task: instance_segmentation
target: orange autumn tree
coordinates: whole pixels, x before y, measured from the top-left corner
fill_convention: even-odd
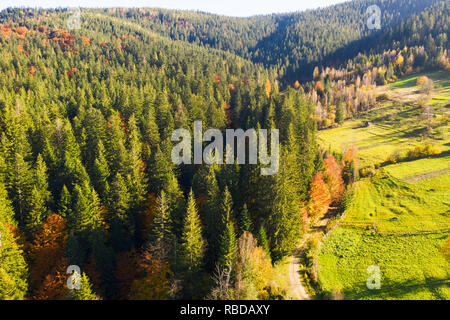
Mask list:
[[[328,210],[329,206],[331,202],[331,197],[330,192],[327,185],[324,180],[322,172],[318,172],[314,177],[311,183],[310,188],[310,198],[308,206],[308,211],[313,222],[319,220]]]
[[[272,85],[269,79],[268,78],[265,84],[265,91],[267,98],[271,98],[270,97],[272,90]]]
[[[446,258],[450,260],[450,236],[448,236],[445,243],[443,244],[442,248],[442,252]]]
[[[60,259],[58,264],[54,264],[51,272],[42,279],[42,283],[35,293],[32,299],[43,300],[64,300],[68,296],[69,290],[67,286],[67,282],[68,276],[66,272],[68,264],[68,260],[65,258]]]
[[[168,299],[170,291],[170,284],[169,279],[171,273],[167,259],[166,259],[158,253],[158,250],[146,249],[142,253],[138,263],[138,279],[135,280],[130,291],[130,299],[135,300],[161,300]]]
[[[356,146],[350,146],[352,147],[348,148],[344,154],[342,162],[343,172],[343,178],[346,184],[348,184],[356,180],[358,176],[358,168],[357,170],[358,162],[358,150]]]
[[[145,242],[147,239],[149,231],[151,225],[157,209],[157,199],[154,193],[149,193],[146,202],[144,210],[140,211],[137,217],[136,225],[139,225],[137,232],[138,237],[140,237],[142,242]]]
[[[332,203],[337,204],[341,202],[345,189],[344,181],[342,177],[342,169],[334,156],[330,155],[325,159],[324,164],[325,171],[324,172],[324,176],[325,180],[328,185],[330,193]]]
[[[134,280],[136,280],[137,274],[137,261],[136,253],[133,248],[131,251],[118,253],[116,256],[116,269],[114,273],[115,276],[120,283],[120,291],[118,297],[120,299],[126,299],[129,297],[133,284]]]
[[[30,256],[30,284],[32,291],[37,293],[35,297],[39,299],[47,296],[53,299],[64,299],[67,292],[64,290],[65,286],[64,280],[66,277],[65,273],[68,263],[67,259],[64,258],[64,249],[67,241],[66,222],[59,214],[51,213],[33,240]]]

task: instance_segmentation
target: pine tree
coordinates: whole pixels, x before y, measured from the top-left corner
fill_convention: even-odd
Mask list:
[[[97,148],[97,157],[94,162],[92,182],[95,189],[99,194],[102,200],[106,200],[108,194],[110,190],[108,179],[110,176],[109,166],[105,157],[105,148],[102,142],[103,141],[99,141]]]
[[[71,195],[66,186],[64,184],[63,186],[58,204],[58,210],[60,215],[64,218],[68,218],[71,214],[72,210],[70,209],[72,208]]]
[[[222,269],[226,269],[231,270],[236,257],[237,249],[236,235],[234,225],[232,218],[232,204],[231,195],[226,187],[223,194],[222,215],[222,233],[220,237],[219,244],[219,265]]]
[[[127,156],[127,151],[125,147],[125,138],[124,123],[119,113],[115,112],[108,118],[108,122],[105,142],[104,140],[106,151],[106,157],[108,161],[110,172],[113,178],[118,173],[125,174],[125,167],[128,161]]]
[[[172,231],[172,226],[171,222],[169,209],[167,205],[166,195],[163,190],[157,200],[157,210],[156,215],[153,220],[150,233],[150,239],[152,244],[158,248],[168,253],[170,251],[174,237]]]
[[[204,204],[201,208],[201,212],[205,226],[205,232],[208,244],[208,251],[207,255],[208,261],[208,267],[213,268],[214,264],[218,257],[219,245],[219,239],[221,231],[222,218],[221,211],[221,196],[215,173],[214,166],[212,165],[203,167],[195,186],[199,184],[203,187],[205,193],[201,195],[202,199],[207,198]]]
[[[68,295],[67,298],[69,300],[99,300],[99,299],[92,289],[92,286],[87,275],[83,272],[81,276],[80,277],[80,289],[74,289],[70,290]]]
[[[120,173],[117,173],[115,178],[111,186],[111,197],[109,205],[109,216],[111,227],[111,232],[112,244],[116,252],[125,251],[131,248],[134,235],[134,222],[133,217],[130,213],[130,196],[125,182]]]
[[[270,257],[270,250],[269,243],[267,237],[266,231],[264,225],[261,225],[258,231],[257,237],[258,245],[263,248],[267,255]]]
[[[27,277],[28,279],[27,265],[23,256],[23,253],[14,239],[9,229],[0,221],[0,296],[0,300],[23,300],[27,290]],[[5,213],[0,212],[0,217]]]
[[[279,171],[276,178],[275,189],[274,207],[269,219],[269,229],[271,237],[270,245],[273,259],[277,260],[290,253],[295,248],[296,242],[300,237],[301,233],[301,224],[300,201],[297,188],[294,181],[296,174],[292,172],[293,168],[289,164],[289,156],[286,149],[282,151]]]
[[[8,197],[8,194],[6,189],[3,183],[1,181],[0,184],[0,224],[3,223],[15,224],[14,215],[14,213],[11,202]]]
[[[145,142],[153,149],[154,149],[159,145],[160,141],[160,136],[158,127],[156,123],[155,116],[155,112],[154,110],[151,106],[142,121],[143,125],[143,137]]]
[[[248,211],[247,206],[244,202],[244,205],[239,217],[239,226],[240,234],[241,234],[245,232],[252,232],[252,221],[249,213]]]
[[[157,97],[155,102],[156,110],[156,121],[159,129],[159,133],[162,141],[167,140],[165,139],[170,139],[172,133],[174,129],[174,122],[173,117],[171,111],[171,107],[169,104],[166,93],[162,91]]]
[[[31,192],[32,177],[32,173],[29,164],[23,159],[22,154],[16,153],[14,158],[14,162],[11,169],[9,173],[9,186],[11,197],[13,204],[19,223],[23,223],[27,212],[29,207],[29,199]]]
[[[152,158],[151,165],[149,169],[150,173],[150,177],[149,181],[150,191],[155,194],[160,194],[162,190],[165,192],[172,222],[174,226],[174,233],[180,236],[183,222],[183,195],[176,177],[172,168],[173,165],[166,155],[171,153],[164,153],[158,146],[156,151],[153,153]]]
[[[336,113],[335,122],[341,125],[344,121],[344,112],[343,108],[342,101],[339,99],[336,105]]]
[[[130,194],[131,202],[130,207],[136,211],[140,210],[142,209],[146,198],[147,186],[147,179],[145,173],[145,165],[142,159],[142,144],[140,135],[134,115],[132,115],[129,120],[128,150],[128,166],[126,175],[128,188]]]
[[[186,215],[184,221],[181,240],[181,255],[185,270],[189,273],[193,273],[199,270],[203,263],[205,244],[205,242],[202,236],[202,227],[200,219],[192,190],[191,190],[188,198]]]
[[[33,234],[37,231],[42,222],[45,218],[46,212],[47,211],[44,200],[41,193],[38,190],[36,186],[34,186],[31,193],[29,205],[30,209],[25,215],[23,222],[24,226],[23,227],[28,237],[32,238]]]
[[[86,182],[81,186],[75,184],[73,202],[73,211],[68,220],[69,230],[74,232],[80,241],[82,246],[89,248],[93,246],[94,238],[101,228],[103,222],[102,213],[103,211],[97,194]]]
[[[34,184],[31,193],[29,201],[29,211],[25,214],[24,221],[24,229],[29,237],[31,238],[41,224],[46,218],[48,205],[51,195],[48,190],[47,173],[47,168],[43,159],[41,155],[39,154],[36,161],[34,177]]]

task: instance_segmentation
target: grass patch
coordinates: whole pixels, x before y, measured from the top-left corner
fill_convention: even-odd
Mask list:
[[[384,168],[388,173],[396,178],[401,179],[405,179],[409,177],[415,176],[445,169],[450,168],[450,154],[442,157],[420,159],[418,160],[389,165]]]
[[[354,195],[342,223],[348,226],[354,226],[359,228],[373,230],[374,227],[378,233],[383,233],[406,232],[429,231],[438,230],[450,228],[450,196],[449,189],[431,191],[421,185],[414,185],[389,177],[384,179],[378,176],[377,177],[362,179],[355,184]]]
[[[319,256],[320,266],[319,281],[324,291],[331,292],[335,289],[341,290],[345,299],[439,299],[446,300],[450,299],[449,275],[450,267],[449,263],[440,250],[448,234],[438,234],[407,236],[374,236],[360,230],[348,228],[338,228],[326,238]],[[381,288],[377,290],[369,290],[366,285],[368,277],[367,268],[373,264],[381,268]]]
[[[345,216],[338,227],[329,234],[322,245],[319,257],[319,283],[324,293],[341,292],[346,299],[450,299],[450,264],[440,250],[449,232],[427,234],[401,235],[394,233],[416,233],[426,231],[436,231],[450,228],[450,152],[450,125],[448,120],[450,112],[450,73],[445,71],[410,76],[376,90],[390,98],[377,108],[356,118],[347,121],[339,128],[320,131],[318,135],[320,144],[325,148],[340,152],[353,145],[357,146],[361,167],[383,163],[392,154],[429,143],[443,152],[440,156],[398,163],[386,166],[373,177],[362,179],[355,183],[353,195]],[[435,87],[428,103],[431,107],[431,117],[427,117],[422,108],[417,106],[417,100],[421,95],[415,81],[422,75],[433,79]],[[381,268],[381,290],[369,290],[365,284],[369,276],[367,269],[371,264]],[[363,121],[370,121],[372,125],[368,127],[362,126]]]
[[[411,76],[377,90],[388,94],[392,98],[371,111],[347,121],[339,128],[328,129],[319,131],[318,136],[319,143],[326,149],[341,152],[353,145],[357,146],[361,166],[366,166],[384,162],[388,156],[396,152],[428,144],[435,146],[444,152],[450,150],[450,124],[449,120],[450,110],[450,72],[437,72],[426,75],[435,81],[435,88],[431,100],[431,109],[425,110],[417,106],[415,98],[409,102],[402,101],[408,93],[399,88],[415,88],[415,82],[420,75]],[[372,126],[366,127],[362,124],[368,120]]]

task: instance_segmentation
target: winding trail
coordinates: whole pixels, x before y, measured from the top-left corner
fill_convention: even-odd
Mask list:
[[[299,261],[303,253],[304,248],[312,234],[309,234],[303,241],[295,250],[290,260],[289,272],[289,276],[291,287],[293,292],[299,300],[309,300],[312,298],[308,294],[301,281],[300,276],[298,271],[299,269]]]
[[[306,245],[311,236],[312,236],[318,232],[324,231],[328,223],[329,219],[329,214],[338,208],[331,207],[328,212],[314,227],[305,237],[299,246],[294,250],[293,254],[290,259],[289,274],[290,283],[292,291],[296,297],[300,300],[311,300],[310,296],[307,292],[301,280],[299,272],[299,262],[303,254]]]

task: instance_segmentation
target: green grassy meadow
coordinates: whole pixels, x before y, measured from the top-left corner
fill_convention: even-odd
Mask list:
[[[416,80],[420,75],[409,76],[385,87],[380,91],[392,97],[376,109],[355,119],[346,121],[340,128],[324,130],[318,134],[323,147],[341,152],[353,144],[359,147],[358,155],[361,167],[383,163],[390,154],[426,143],[439,148],[443,152],[437,156],[387,165],[378,169],[375,176],[361,179],[354,184],[352,200],[339,226],[327,236],[322,244],[319,260],[319,284],[325,292],[340,291],[345,299],[450,299],[450,263],[443,253],[442,246],[449,235],[450,223],[450,146],[449,124],[450,72],[438,72],[426,75],[434,80],[435,88],[428,103],[434,111],[432,119],[422,117],[421,108],[403,98],[406,93],[416,91]],[[366,285],[368,277],[367,268],[373,264],[381,268],[381,288],[369,290]],[[372,127],[361,127],[362,121],[371,121]],[[422,134],[429,125],[433,130],[427,135]]]
[[[440,249],[449,233],[405,236],[374,236],[368,232],[357,229],[339,227],[332,232],[322,245],[322,250],[319,257],[320,266],[319,273],[319,282],[323,290],[330,292],[337,289],[343,293],[344,299],[446,299],[450,299],[450,266]],[[380,268],[381,282],[380,289],[368,289],[366,283],[369,276],[366,269],[373,264]]]
[[[396,152],[428,143],[439,148],[443,152],[450,151],[450,125],[449,121],[450,109],[450,72],[440,72],[426,75],[434,80],[435,86],[432,97],[428,102],[430,109],[425,111],[414,101],[420,96],[415,93],[418,89],[415,82],[420,75],[411,76],[406,79],[378,89],[380,94],[387,94],[390,98],[373,110],[347,121],[339,128],[329,129],[320,131],[318,135],[319,143],[325,148],[340,152],[353,145],[357,146],[361,167],[384,162],[388,156]],[[364,121],[370,121],[371,127],[363,126]],[[432,128],[431,132],[427,131],[428,127]],[[412,96],[412,100],[408,98],[408,94]]]

